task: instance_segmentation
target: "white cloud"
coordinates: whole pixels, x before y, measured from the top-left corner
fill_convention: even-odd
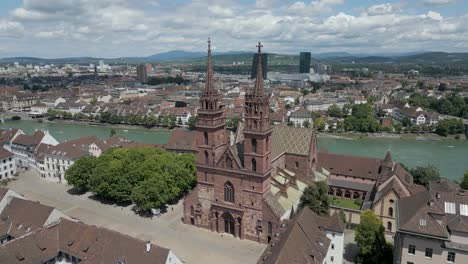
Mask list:
[[[422,0],[423,4],[430,5],[447,5],[452,4],[458,1],[456,0]]]
[[[394,6],[391,4],[388,3],[384,4],[374,5],[368,8],[367,7],[366,13],[369,15],[383,15],[390,14],[398,12],[400,12],[400,8]]]
[[[241,4],[236,0],[193,0],[185,4],[169,5],[164,1],[145,0],[24,0],[21,6],[11,11],[8,17],[0,18],[0,37],[3,43],[11,48],[9,52],[15,52],[19,55],[35,55],[29,52],[37,52],[36,56],[87,56],[112,57],[149,55],[158,52],[176,49],[193,50],[205,50],[207,36],[211,36],[218,50],[255,50],[255,43],[260,40],[265,43],[265,51],[284,52],[296,52],[306,47],[315,52],[338,51],[361,52],[429,50],[466,50],[468,46],[468,14],[456,17],[443,16],[434,9],[428,12],[407,13],[394,3],[381,4],[369,6],[356,13],[333,11],[345,1],[337,0],[297,1],[293,0],[258,0],[249,4]]]

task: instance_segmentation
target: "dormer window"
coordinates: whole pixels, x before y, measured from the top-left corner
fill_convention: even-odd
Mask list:
[[[420,224],[419,222],[420,226],[426,226],[427,224],[427,223],[426,219],[421,218],[420,220]]]

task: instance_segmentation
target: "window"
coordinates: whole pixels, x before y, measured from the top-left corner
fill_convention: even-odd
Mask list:
[[[467,216],[468,216],[468,205],[464,204],[460,204],[460,215]]]
[[[432,254],[433,252],[432,248],[426,248],[425,253],[425,257],[428,258],[432,258]]]
[[[331,248],[334,249],[335,249],[335,245],[333,244],[331,244]]]
[[[331,256],[330,258],[331,262],[334,262],[334,256]]]
[[[251,141],[252,145],[252,152],[257,153],[257,143],[256,139],[252,139],[252,143]]]
[[[426,219],[422,219],[421,217],[420,222],[420,226],[426,226],[427,224],[427,223]]]
[[[455,253],[453,252],[448,252],[447,258],[447,262],[454,263],[455,261]]]
[[[391,233],[392,229],[392,223],[391,222],[387,222],[387,231],[390,231]]]
[[[455,214],[456,212],[456,210],[455,203],[445,202],[445,213],[451,214]]]
[[[295,165],[296,169],[299,168],[299,164],[296,160]]]
[[[252,171],[255,172],[257,171],[257,166],[256,161],[253,157],[252,160]]]
[[[209,158],[208,151],[205,150],[204,154],[205,156],[205,164],[208,164],[209,162]]]
[[[415,255],[416,246],[414,245],[409,245],[408,250],[408,254],[413,255]]]
[[[234,203],[234,189],[232,184],[229,181],[225,183],[224,188],[224,200],[227,202]]]
[[[407,262],[407,264],[414,264],[414,262]]]
[[[208,145],[208,136],[207,132],[204,132],[204,144],[207,145]]]
[[[389,207],[388,211],[388,215],[391,217],[393,217],[393,208],[391,207]]]

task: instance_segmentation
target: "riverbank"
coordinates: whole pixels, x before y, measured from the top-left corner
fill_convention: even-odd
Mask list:
[[[143,130],[164,131],[169,132],[173,130],[168,128],[162,127],[156,127],[148,128],[144,126],[132,125],[117,124],[101,123],[95,123],[88,121],[63,120],[59,119],[51,120],[44,119],[42,120],[27,120],[30,121],[35,121],[39,123],[47,123],[66,124],[70,124],[84,126],[96,127],[113,128],[125,130],[132,129]]]
[[[463,134],[457,135],[450,135],[446,137],[440,136],[436,134],[432,133],[422,134],[404,133],[400,134],[390,133],[327,133],[319,132],[318,135],[320,137],[327,138],[346,139],[350,140],[355,139],[362,139],[366,138],[379,139],[401,139],[424,140],[448,140],[446,139],[453,140],[466,140],[466,138]]]

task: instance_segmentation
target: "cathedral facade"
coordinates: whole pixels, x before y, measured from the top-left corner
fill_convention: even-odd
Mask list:
[[[301,194],[306,186],[304,178],[308,178],[313,181],[312,169],[316,154],[315,135],[311,129],[307,130],[285,127],[272,128],[269,116],[269,98],[264,89],[261,61],[261,52],[262,44],[258,44],[258,55],[257,76],[253,89],[247,90],[245,99],[244,122],[240,124],[234,140],[231,140],[228,132],[225,128],[225,117],[221,96],[215,88],[211,57],[210,41],[208,41],[208,61],[205,87],[200,99],[199,119],[196,128],[195,137],[197,152],[197,185],[187,196],[184,201],[184,223],[222,233],[227,233],[239,238],[266,243],[272,238],[282,219],[286,219],[297,208]],[[285,139],[280,138],[295,132],[304,135],[295,137],[305,141],[300,142],[295,150],[291,150],[291,143],[283,147]],[[294,165],[287,168],[286,162]]]

